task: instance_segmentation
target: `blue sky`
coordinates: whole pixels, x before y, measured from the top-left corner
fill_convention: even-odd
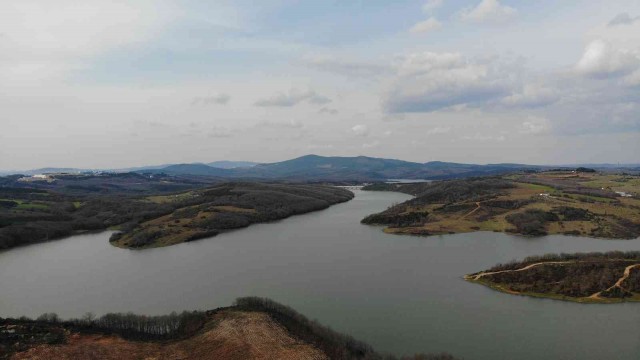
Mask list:
[[[121,167],[157,163],[233,160],[276,161],[311,153],[348,156],[365,155],[420,161],[436,160],[481,163],[513,162],[547,164],[587,162],[640,162],[640,4],[636,1],[534,1],[480,0],[368,1],[229,1],[147,0],[127,1],[19,0],[0,3],[0,97],[2,132],[0,136],[0,169],[21,169],[44,166]]]

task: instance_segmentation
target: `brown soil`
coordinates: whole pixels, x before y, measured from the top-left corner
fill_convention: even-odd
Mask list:
[[[144,342],[128,341],[116,336],[71,334],[66,345],[42,345],[14,355],[12,360],[21,360],[25,359],[42,360],[102,359],[107,360],[139,360],[234,359],[306,359],[329,359],[324,353],[312,346],[295,339],[281,326],[272,320],[267,314],[255,312],[243,312],[228,310],[216,314],[200,333],[188,339],[170,342]]]

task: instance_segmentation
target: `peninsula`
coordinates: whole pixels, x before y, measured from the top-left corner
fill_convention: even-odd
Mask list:
[[[601,253],[549,255],[527,258],[523,261],[497,265],[488,270],[464,276],[465,280],[485,285],[502,292],[518,295],[523,295],[586,303],[612,303],[628,301],[640,301],[640,252],[610,252]]]
[[[531,236],[554,234],[574,235],[601,238],[634,239],[640,236],[640,177],[632,175],[599,173],[579,169],[575,171],[522,172],[508,175],[426,183],[396,184],[380,183],[367,186],[363,190],[398,191],[414,195],[413,199],[391,207],[381,213],[370,215],[361,221],[366,224],[376,224],[387,225],[386,232],[397,234],[430,235],[449,234],[479,231],[503,232]]]

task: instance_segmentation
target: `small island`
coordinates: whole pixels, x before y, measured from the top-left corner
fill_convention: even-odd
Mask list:
[[[527,258],[523,261],[497,265],[487,270],[464,276],[465,280],[485,285],[493,289],[510,294],[531,296],[584,303],[615,303],[629,301],[640,301],[640,252],[611,252],[607,253],[596,253],[549,255]]]
[[[541,236],[549,234],[561,234],[601,238],[634,239],[640,236],[640,177],[634,175],[597,173],[580,168],[573,171],[562,170],[523,172],[505,175],[433,182],[429,183],[393,184],[379,183],[366,186],[362,190],[381,191],[397,191],[413,195],[413,199],[391,207],[383,212],[366,217],[361,223],[387,225],[386,232],[395,234],[436,235],[483,231],[503,232],[531,236]]]

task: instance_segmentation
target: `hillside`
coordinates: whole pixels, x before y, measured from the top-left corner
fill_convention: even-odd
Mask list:
[[[171,206],[173,211],[165,213],[158,217],[147,217],[144,221],[123,226],[122,232],[114,234],[111,239],[112,244],[119,247],[140,248],[167,246],[213,236],[228,230],[246,227],[253,223],[273,221],[294,215],[324,209],[334,204],[347,201],[353,198],[353,193],[340,188],[316,185],[267,184],[263,183],[226,183],[209,188],[173,195],[147,197],[148,201],[166,206]]]
[[[230,169],[237,168],[243,168],[252,167],[257,165],[260,164],[256,162],[244,161],[232,161],[225,160],[221,161],[215,161],[207,164],[208,166],[216,168]]]
[[[635,239],[640,235],[640,176],[616,175],[562,171],[557,172],[523,173],[511,175],[444,181],[432,183],[398,184],[376,184],[365,187],[364,190],[377,190],[398,191],[414,195],[415,198],[363,219],[362,223],[387,225],[386,232],[400,234],[433,235],[480,231],[493,231],[535,236],[550,234],[562,234],[609,238]]]
[[[211,236],[228,229],[243,227],[255,222],[276,220],[292,215],[325,208],[333,204],[349,200],[354,196],[351,192],[338,188],[315,185],[258,184],[244,183],[224,184],[212,187],[206,183],[159,176],[152,179],[138,174],[127,173],[115,175],[79,175],[54,177],[54,183],[40,182],[18,183],[22,187],[0,186],[0,250],[43,241],[52,240],[84,232],[119,227],[126,232],[122,241],[113,243],[122,246],[136,246],[141,247],[186,241]]]
[[[307,359],[311,360],[342,359],[396,360],[393,356],[379,354],[368,345],[308,319],[291,308],[263,298],[239,298],[234,306],[203,312],[186,312],[161,316],[142,316],[131,314],[109,314],[97,319],[90,317],[62,322],[53,314],[45,314],[37,320],[21,319],[0,319],[0,359],[52,359],[67,360],[78,359],[95,360],[180,359],[185,360],[244,359]],[[448,354],[434,355],[421,354],[401,359],[408,360],[456,360]]]
[[[145,174],[128,172],[126,173],[57,173],[49,174],[42,178],[19,175],[0,177],[0,188],[24,188],[51,191],[77,196],[98,195],[138,195],[175,192],[210,185],[218,180],[211,177],[204,178],[191,175],[185,175],[175,176],[163,174]]]
[[[530,257],[521,262],[516,262],[498,265],[488,270],[464,276],[467,281],[476,282],[506,293],[518,295],[525,295],[580,302],[599,303],[612,303],[626,301],[640,301],[640,252],[613,252],[607,253],[548,255],[540,257]]]
[[[253,166],[221,169],[202,164],[188,164],[174,165],[151,171],[156,173],[183,174],[244,179],[282,179],[300,181],[377,181],[391,179],[444,179],[495,174],[501,174],[520,169],[540,168],[542,167],[517,164],[478,165],[438,162],[420,163],[398,160],[367,157],[363,156],[353,157],[326,157],[315,155],[308,155],[280,162],[260,164]]]

